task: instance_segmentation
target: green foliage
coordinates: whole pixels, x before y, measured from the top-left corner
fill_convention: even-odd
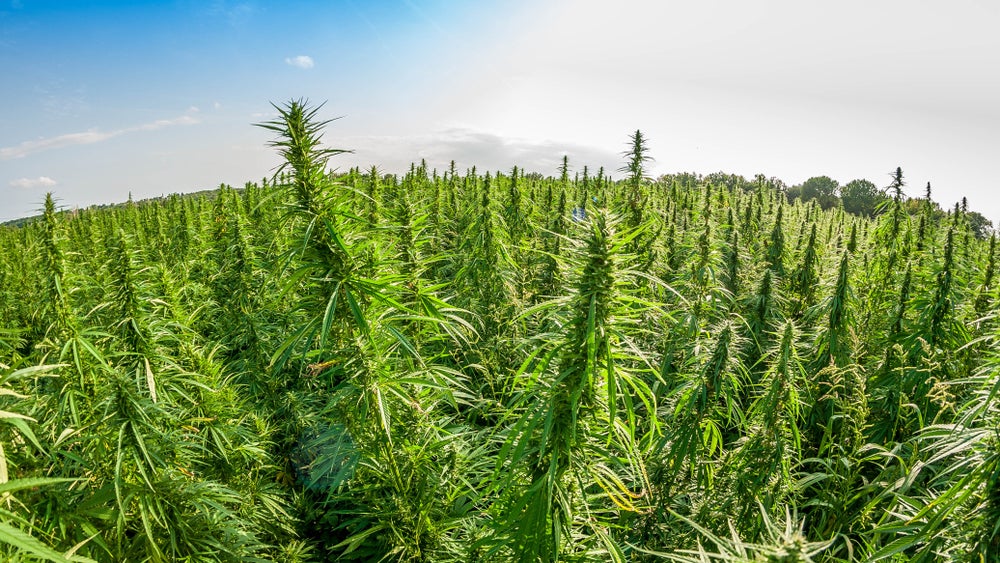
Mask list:
[[[828,209],[836,205],[838,192],[840,188],[839,184],[834,180],[826,176],[811,177],[803,183],[801,187],[801,198],[807,202],[814,200],[824,209]]]
[[[863,179],[857,179],[850,182],[840,188],[840,196],[843,203],[844,210],[850,213],[871,217],[874,213],[879,203],[885,199],[885,198],[874,183]]]
[[[630,136],[619,181],[585,166],[575,174],[566,156],[552,177],[514,167],[507,172],[431,171],[422,161],[400,176],[372,168],[333,173],[337,150],[324,146],[321,107],[293,99],[264,125],[283,161],[273,178],[232,188],[75,212],[59,211],[50,193],[39,218],[0,232],[0,559],[34,561],[870,561],[994,561],[1000,557],[1000,493],[996,241],[987,222],[962,202],[946,214],[925,195],[908,200],[899,168],[884,193],[863,179],[842,186],[821,175],[791,189],[775,178],[685,174],[649,178],[650,148],[641,131]]]

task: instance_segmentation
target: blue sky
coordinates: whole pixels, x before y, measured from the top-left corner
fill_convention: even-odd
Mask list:
[[[1000,3],[957,0],[946,4],[916,1],[842,2],[821,8],[792,0],[673,2],[571,0],[497,1],[394,0],[339,2],[44,2],[0,0],[0,221],[35,212],[48,190],[67,208],[200,189],[261,179],[278,164],[265,131],[250,125],[273,116],[272,104],[298,97],[325,103],[323,117],[343,117],[328,126],[327,143],[356,151],[335,161],[339,167],[378,165],[384,171],[402,171],[420,157],[443,169],[452,158],[463,168],[508,169],[514,165],[552,174],[563,154],[569,154],[571,166],[618,168],[629,132],[639,128],[649,137],[657,173],[684,171],[762,173],[797,184],[814,175],[828,175],[843,183],[862,177],[887,186],[889,172],[901,165],[913,196],[931,181],[935,199],[947,207],[967,195],[972,207],[1000,223],[1000,196],[995,195],[993,168],[1000,151],[1000,35]]]

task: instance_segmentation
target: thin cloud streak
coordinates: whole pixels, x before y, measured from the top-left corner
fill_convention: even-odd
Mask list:
[[[59,183],[47,176],[41,176],[37,178],[21,178],[10,181],[8,186],[19,189],[32,189],[53,187]]]
[[[423,135],[405,136],[357,136],[341,138],[338,143],[353,149],[353,153],[339,157],[330,163],[341,169],[351,166],[359,166],[364,169],[374,164],[385,172],[405,172],[410,164],[425,159],[430,167],[445,170],[453,159],[460,170],[476,165],[479,170],[508,170],[515,164],[529,172],[537,172],[547,175],[556,175],[564,154],[569,156],[570,171],[582,171],[583,165],[588,165],[592,175],[603,165],[606,173],[612,173],[620,164],[621,157],[614,152],[603,148],[578,143],[549,140],[537,140],[508,137],[485,131],[467,128],[452,128]]]
[[[159,120],[137,126],[109,131],[101,131],[94,129],[83,132],[65,134],[49,138],[23,142],[15,146],[0,148],[0,161],[17,159],[41,152],[65,147],[98,143],[129,133],[145,131],[153,131],[176,125],[191,125],[201,123],[198,119],[190,115],[185,115],[176,118]]]

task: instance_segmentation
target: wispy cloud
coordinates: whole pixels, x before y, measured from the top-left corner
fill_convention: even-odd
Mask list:
[[[404,172],[411,162],[426,159],[429,166],[445,169],[453,159],[461,169],[475,165],[481,170],[506,170],[515,164],[530,172],[539,172],[543,174],[556,174],[563,155],[568,155],[571,171],[582,171],[583,165],[589,165],[592,175],[602,165],[607,173],[612,173],[619,166],[620,157],[616,152],[600,147],[571,142],[507,137],[490,132],[458,127],[415,136],[358,136],[341,138],[341,144],[354,150],[353,154],[341,157],[330,163],[344,168],[355,165],[365,167],[375,163],[387,171]]]
[[[100,142],[126,134],[141,131],[153,131],[176,125],[191,125],[201,122],[191,115],[184,115],[179,117],[154,121],[136,126],[109,131],[101,131],[97,129],[93,129],[83,132],[65,134],[53,137],[23,142],[14,146],[0,148],[0,161],[21,158],[40,152],[71,146],[91,144]]]
[[[310,69],[314,67],[314,60],[310,56],[302,55],[298,55],[298,56],[286,58],[285,60],[286,64],[296,67],[304,69]]]
[[[191,125],[199,123],[201,121],[192,115],[186,115],[171,119],[159,120],[138,126],[134,128],[120,130],[122,134],[135,131],[149,131],[156,130],[175,125]]]
[[[259,11],[252,3],[246,2],[233,2],[222,0],[217,0],[212,2],[208,5],[207,12],[210,16],[224,17],[232,27],[241,27],[247,23]]]
[[[9,186],[14,188],[23,189],[31,189],[51,187],[57,185],[57,182],[51,178],[46,176],[42,176],[35,178],[21,178],[10,181]]]

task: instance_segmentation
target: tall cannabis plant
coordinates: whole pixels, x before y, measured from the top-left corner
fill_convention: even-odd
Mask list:
[[[508,553],[518,561],[554,561],[587,553],[611,560],[625,560],[623,546],[614,539],[618,534],[615,523],[627,513],[642,511],[648,502],[643,493],[649,489],[639,444],[647,430],[642,430],[639,412],[653,413],[652,394],[635,369],[643,367],[625,359],[634,318],[623,305],[628,303],[622,282],[626,272],[622,267],[624,249],[636,232],[617,232],[617,221],[598,211],[586,222],[574,254],[577,267],[573,295],[546,305],[557,315],[566,316],[558,342],[544,342],[522,367],[514,407],[521,413],[511,428],[496,463],[502,499],[496,553]]]

